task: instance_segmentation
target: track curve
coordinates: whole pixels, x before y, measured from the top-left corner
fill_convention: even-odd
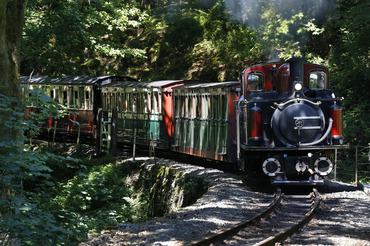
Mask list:
[[[318,208],[320,203],[320,196],[315,188],[309,195],[286,195],[278,189],[274,198],[274,199],[266,209],[254,217],[231,228],[215,235],[195,242],[191,242],[185,245],[270,245],[282,241],[291,235],[309,221],[312,217],[314,213]]]

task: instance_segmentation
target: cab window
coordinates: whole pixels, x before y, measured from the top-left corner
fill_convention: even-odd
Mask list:
[[[309,88],[312,89],[322,89],[326,88],[326,73],[323,71],[314,71],[309,73]]]
[[[247,90],[250,91],[262,91],[264,88],[264,78],[263,73],[254,71],[255,72],[252,72],[248,73],[247,78]]]

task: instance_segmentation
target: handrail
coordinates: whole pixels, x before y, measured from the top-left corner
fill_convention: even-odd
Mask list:
[[[279,103],[274,102],[274,105],[278,107],[282,107],[292,102],[296,102],[295,101],[299,103],[300,101],[304,101],[305,102],[310,103],[317,106],[321,105],[321,101],[315,102],[313,102],[309,100],[302,98],[294,98],[296,99],[292,99],[287,101],[283,103],[277,104]]]

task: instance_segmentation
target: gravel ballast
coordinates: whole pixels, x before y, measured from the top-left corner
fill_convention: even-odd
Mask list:
[[[268,206],[273,199],[274,195],[253,191],[242,182],[243,175],[229,174],[219,170],[200,167],[163,159],[157,159],[156,163],[168,166],[205,179],[211,183],[209,190],[195,204],[178,210],[162,218],[156,218],[141,224],[123,224],[107,234],[89,235],[89,242],[81,243],[80,246],[105,245],[180,245],[201,239],[206,236],[210,236],[222,230],[230,227],[244,220],[249,219]],[[370,200],[369,196],[355,186],[333,182],[326,182],[325,187],[319,190],[324,199],[319,212],[312,221],[296,234],[285,241],[282,245],[370,245],[370,218],[369,214]],[[153,165],[153,159],[146,159],[146,165]]]

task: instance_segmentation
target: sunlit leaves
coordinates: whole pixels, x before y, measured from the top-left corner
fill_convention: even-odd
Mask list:
[[[26,20],[22,49],[22,72],[28,74],[32,71],[49,75],[72,74],[124,74],[125,70],[121,65],[123,61],[133,58],[140,59],[145,58],[145,50],[129,42],[136,36],[137,28],[142,27],[142,23],[148,19],[148,14],[138,8],[133,4],[129,4],[119,1],[104,1],[100,0],[92,2],[76,1],[61,2],[53,0],[30,0],[27,5]],[[91,62],[93,60],[99,62]]]
[[[320,28],[311,21],[309,21],[306,25],[305,23],[306,30],[311,32],[314,35],[318,35],[322,34],[325,30],[325,28]]]
[[[310,51],[306,47],[309,43],[312,35],[318,35],[322,34],[322,26],[324,21],[328,18],[328,14],[331,10],[331,1],[325,1],[281,0],[273,0],[269,1],[261,0],[226,0],[225,3],[232,17],[246,25],[255,29],[259,38],[260,43],[265,55],[271,60],[287,59],[293,56],[310,56]]]

